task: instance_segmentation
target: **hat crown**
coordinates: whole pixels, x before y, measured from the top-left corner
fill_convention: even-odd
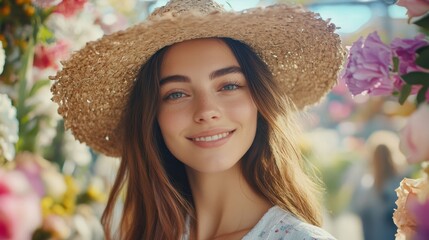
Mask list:
[[[173,16],[179,16],[191,12],[195,13],[199,13],[203,15],[206,15],[213,12],[224,12],[225,10],[221,5],[211,0],[170,0],[165,6],[158,8],[152,13],[150,17],[162,16],[167,14],[171,14]]]

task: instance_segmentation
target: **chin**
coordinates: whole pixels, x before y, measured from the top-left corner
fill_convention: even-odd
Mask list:
[[[209,163],[205,160],[205,164],[198,164],[191,166],[186,164],[188,169],[192,171],[195,171],[200,173],[209,174],[213,174],[226,172],[235,168],[238,166],[238,161],[228,163],[222,162],[213,162]]]

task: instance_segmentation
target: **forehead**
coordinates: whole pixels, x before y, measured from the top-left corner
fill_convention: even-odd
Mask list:
[[[172,45],[166,52],[163,58],[161,69],[161,75],[163,76],[171,74],[185,74],[181,71],[189,71],[206,70],[210,71],[225,67],[226,66],[239,66],[238,62],[229,47],[222,39],[214,38],[209,38],[205,39],[201,39],[189,40]]]

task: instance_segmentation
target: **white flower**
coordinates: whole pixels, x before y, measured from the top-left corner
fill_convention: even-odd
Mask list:
[[[18,121],[16,117],[16,110],[8,96],[4,94],[0,94],[0,159],[3,158],[10,161],[14,158],[15,154],[15,144],[18,140]]]
[[[104,179],[109,186],[112,186],[114,182],[116,175],[117,172],[119,168],[120,163],[120,159],[118,158],[109,157],[102,154],[99,154],[96,160],[94,167],[94,171],[95,175],[100,177]]]
[[[45,187],[46,194],[56,200],[60,200],[64,195],[67,189],[67,186],[63,175],[54,168],[53,168],[45,170],[41,173],[41,177]]]
[[[51,91],[50,90],[50,85],[45,85],[45,86],[39,89],[38,89],[36,93],[30,97],[26,99],[25,104],[27,107],[31,107],[33,109],[32,110],[29,114],[29,118],[33,118],[38,117],[45,116],[56,121],[60,119],[61,117],[57,112],[57,104],[51,101],[52,95]]]
[[[49,29],[53,29],[55,35],[57,39],[64,39],[72,45],[70,47],[72,51],[78,50],[84,46],[87,42],[96,40],[103,36],[103,31],[100,26],[95,24],[95,16],[87,11],[83,11],[83,12],[72,17],[67,18],[60,14],[52,14],[49,18],[46,23]]]
[[[126,0],[120,1],[112,0],[108,0],[109,3],[113,8],[121,13],[125,14],[129,14],[136,10],[137,5],[137,1],[135,0]],[[97,6],[98,5],[102,4],[101,1],[96,1]]]
[[[6,57],[5,52],[2,45],[2,43],[0,40],[0,75],[3,71],[3,68],[5,64],[5,61]]]
[[[88,205],[80,204],[76,209],[76,213],[73,217],[72,221],[73,227],[75,230],[75,239],[88,239],[99,240],[104,239],[103,229],[101,224],[92,207]]]
[[[64,134],[63,154],[64,154],[66,161],[68,161],[74,165],[80,166],[84,166],[88,165],[91,161],[92,157],[88,147],[84,144],[76,140],[69,130],[67,130]]]
[[[49,146],[56,134],[56,129],[58,121],[61,118],[57,111],[58,106],[50,100],[52,98],[52,94],[50,91],[50,86],[46,85],[38,90],[36,93],[25,101],[26,106],[32,108],[32,110],[29,114],[29,118],[32,119],[39,118],[39,128],[42,129],[38,132],[37,139],[37,143],[39,147]]]

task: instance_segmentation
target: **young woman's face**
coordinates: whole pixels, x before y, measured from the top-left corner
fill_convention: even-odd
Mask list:
[[[247,82],[232,52],[222,40],[216,39],[198,39],[175,44],[169,48],[165,54],[161,68],[160,94],[161,98],[158,120],[165,143],[173,155],[191,169],[200,172],[219,172],[229,169],[237,163],[251,146],[255,136],[257,124],[257,109],[252,99]]]

